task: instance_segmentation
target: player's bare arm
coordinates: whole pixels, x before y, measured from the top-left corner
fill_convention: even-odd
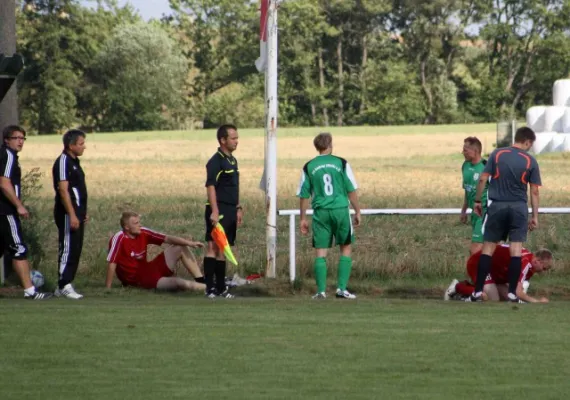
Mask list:
[[[529,223],[529,230],[533,230],[538,228],[538,219],[539,197],[539,186],[532,184],[530,186],[531,201],[532,213],[531,219]]]
[[[546,298],[542,296],[539,300],[531,296],[524,292],[521,281],[517,284],[516,294],[519,299],[528,303],[547,303],[550,301]]]
[[[467,222],[467,214],[468,202],[467,197],[467,193],[465,190],[464,197],[464,201],[461,210],[461,214],[460,219],[461,223],[466,224]]]
[[[112,284],[115,274],[117,264],[115,263],[108,263],[107,273],[106,278],[106,288],[111,288]]]
[[[168,234],[165,238],[164,243],[174,245],[182,246],[186,246],[194,248],[203,248],[204,244],[200,242],[197,242],[182,238],[174,236],[168,236]]]
[[[212,210],[211,214],[210,219],[213,224],[217,223],[219,219],[219,211],[217,203],[217,198],[216,193],[215,186],[207,186],[207,195],[208,201]]]
[[[18,214],[26,219],[29,215],[27,210],[23,204],[17,196],[13,186],[10,179],[5,177],[0,177],[0,189],[4,195],[17,209]]]
[[[356,227],[360,225],[361,221],[361,211],[359,203],[358,196],[356,191],[353,191],[348,193],[349,200],[352,206],[355,211],[354,222],[354,226]]]
[[[305,198],[301,198],[300,201],[300,229],[302,234],[304,235],[308,234],[309,230],[309,224],[306,217],[306,213],[309,206],[309,199]]]
[[[80,222],[78,218],[72,205],[71,198],[69,194],[69,181],[60,181],[58,184],[58,192],[61,198],[64,207],[66,212],[70,218],[70,227],[73,231],[80,227]]]
[[[477,215],[481,217],[482,217],[482,206],[481,201],[483,192],[485,188],[487,182],[490,175],[489,173],[482,173],[479,180],[477,187],[475,199],[474,209],[473,211]]]

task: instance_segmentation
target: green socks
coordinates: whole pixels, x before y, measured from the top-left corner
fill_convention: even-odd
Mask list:
[[[351,257],[341,256],[339,261],[338,274],[338,288],[344,291],[346,289],[351,272],[352,266],[352,261]]]
[[[317,288],[317,293],[325,292],[326,290],[327,268],[326,263],[326,259],[322,257],[316,257],[314,263],[314,271]]]

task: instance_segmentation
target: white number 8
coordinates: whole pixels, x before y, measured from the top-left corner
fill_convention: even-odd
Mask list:
[[[324,185],[324,191],[327,196],[331,196],[333,194],[333,190],[332,179],[330,175],[329,174],[325,174],[323,177]]]

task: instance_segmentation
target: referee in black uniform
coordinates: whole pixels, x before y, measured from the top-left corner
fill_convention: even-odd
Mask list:
[[[218,249],[211,236],[212,227],[219,221],[225,231],[230,247],[235,243],[237,227],[242,224],[243,210],[239,202],[239,173],[238,164],[233,154],[238,144],[238,134],[236,126],[227,124],[220,127],[217,132],[217,138],[219,145],[217,152],[211,157],[206,165],[207,174],[206,185],[208,202],[205,211],[206,235],[204,239],[208,242],[208,246],[204,261],[204,272],[206,283],[206,295],[211,298],[218,297],[230,298],[235,297],[227,291],[225,283],[226,261],[222,249]]]
[[[25,130],[19,126],[11,125],[3,129],[2,136],[2,144],[0,148],[0,253],[7,253],[24,289],[24,298],[34,300],[44,300],[53,296],[49,293],[37,292],[31,281],[29,264],[27,260],[28,250],[23,238],[20,217],[28,218],[30,214],[20,200],[21,188],[21,171],[18,159],[18,154],[22,149],[27,136]]]
[[[55,296],[73,299],[82,299],[82,295],[76,292],[72,285],[78,268],[83,245],[84,231],[84,226],[87,221],[87,203],[88,199],[84,173],[80,164],[79,157],[83,155],[85,148],[85,133],[74,129],[66,132],[63,137],[64,150],[56,160],[52,168],[53,182],[55,193],[54,219],[58,229],[59,248],[58,263],[58,287],[55,292]]]

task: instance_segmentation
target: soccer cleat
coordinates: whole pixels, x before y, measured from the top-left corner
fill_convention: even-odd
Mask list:
[[[226,290],[224,292],[218,295],[218,297],[227,298],[225,299],[230,299],[235,298],[235,296],[228,292],[230,291]]]
[[[529,281],[523,281],[522,285],[523,289],[523,292],[526,293],[527,293],[530,283]]]
[[[514,294],[510,293],[507,296],[507,301],[513,303],[521,304],[525,304],[526,302],[518,298],[519,297]]]
[[[337,289],[336,294],[336,298],[352,299],[356,299],[356,296],[346,290]]]
[[[483,301],[483,297],[481,296],[474,296],[473,294],[470,296],[465,298],[464,302],[481,302]]]
[[[316,294],[312,296],[312,299],[326,299],[326,293],[324,292],[320,292],[316,293]]]
[[[455,296],[456,292],[455,287],[457,283],[459,283],[460,282],[456,279],[454,279],[449,286],[444,294],[444,300],[447,301],[451,300],[452,297]]]
[[[57,288],[53,294],[57,297],[65,297],[65,298],[77,300],[83,298],[83,295],[77,293],[71,284],[66,284],[63,289],[61,289]]]
[[[25,294],[24,297],[25,299],[34,300],[43,300],[50,299],[53,295],[50,293],[45,293],[36,291],[33,295],[31,295]]]
[[[215,288],[211,288],[213,289],[207,290],[205,294],[207,298],[213,299],[217,297],[217,292]]]

